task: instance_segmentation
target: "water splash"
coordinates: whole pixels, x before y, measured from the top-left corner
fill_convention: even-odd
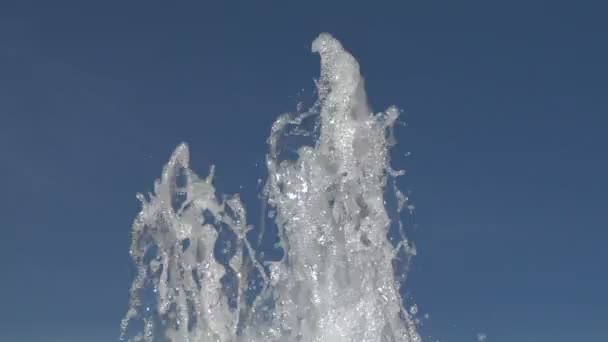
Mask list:
[[[138,271],[131,289],[130,307],[122,324],[123,338],[139,330],[130,340],[150,342],[160,340],[179,342],[228,341],[300,341],[304,342],[377,341],[420,341],[412,316],[405,308],[399,290],[402,283],[396,279],[396,264],[407,265],[414,252],[398,223],[397,238],[391,241],[391,226],[385,198],[387,191],[391,191],[401,211],[407,199],[394,185],[386,187],[390,180],[402,174],[390,168],[388,150],[394,144],[391,130],[400,112],[394,107],[375,115],[369,109],[357,61],[330,35],[322,34],[312,43],[312,50],[321,55],[321,75],[317,83],[319,100],[308,112],[280,116],[272,126],[267,157],[268,176],[262,197],[272,212],[283,252],[282,260],[266,260],[246,234],[253,229],[246,222],[246,213],[238,195],[218,197],[212,184],[213,168],[207,178],[199,178],[189,167],[189,150],[184,143],[176,149],[148,198],[138,194],[143,206],[133,225],[133,238],[130,252]],[[312,143],[300,145],[296,157],[288,158],[282,149],[293,137],[305,137]],[[263,234],[266,227],[261,226],[258,234]]]

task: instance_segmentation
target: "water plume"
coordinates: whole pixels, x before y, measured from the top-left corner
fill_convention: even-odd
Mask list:
[[[414,251],[405,236],[401,222],[391,222],[386,197],[389,192],[401,211],[407,199],[395,186],[394,178],[402,174],[390,168],[389,148],[394,144],[392,129],[399,115],[398,109],[393,107],[375,115],[369,108],[357,61],[330,35],[322,34],[312,43],[312,50],[321,56],[321,73],[317,83],[318,100],[307,112],[281,115],[273,124],[268,142],[269,148],[266,160],[268,176],[261,196],[273,218],[282,252],[281,260],[267,260],[260,249],[260,244],[247,238],[253,227],[247,223],[246,211],[238,196],[218,196],[213,185],[213,167],[207,177],[202,178],[189,168],[189,150],[186,144],[178,145],[149,196],[137,195],[143,206],[133,225],[131,254],[138,272],[131,287],[130,307],[122,323],[123,337],[133,341],[203,342],[272,341],[332,342],[351,341],[420,341],[414,321],[404,306],[400,293],[402,282],[396,275],[406,275],[396,265],[407,265]],[[285,153],[285,149],[296,137],[305,138],[294,157]],[[258,235],[265,234],[267,226],[255,230]]]

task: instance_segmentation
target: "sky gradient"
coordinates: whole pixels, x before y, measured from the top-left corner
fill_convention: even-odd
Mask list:
[[[401,184],[410,194],[416,209],[411,232],[418,250],[407,288],[423,314],[430,314],[421,331],[425,341],[476,341],[478,332],[487,334],[487,342],[608,341],[607,215],[607,158],[608,62],[606,6],[599,2],[509,2],[502,5],[480,2],[399,1],[370,4],[260,1],[227,2],[222,6],[204,2],[161,3],[146,1],[4,1],[0,6],[0,186],[0,233],[0,341],[25,342],[116,341],[120,320],[126,309],[132,273],[128,252],[131,220],[139,210],[135,192],[149,191],[173,149],[183,140],[190,144],[193,168],[203,174],[215,163],[217,189],[222,193],[241,192],[255,224],[257,211],[257,179],[264,176],[265,140],[277,115],[294,110],[299,100],[310,98],[319,66],[318,56],[310,54],[310,43],[321,32],[331,32],[359,60],[372,107],[378,112],[393,104],[404,110],[393,165],[408,171]]]

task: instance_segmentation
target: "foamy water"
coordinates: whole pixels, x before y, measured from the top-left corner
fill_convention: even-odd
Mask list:
[[[122,325],[123,337],[133,341],[201,342],[206,341],[275,341],[330,342],[353,341],[420,341],[414,322],[399,293],[405,271],[397,265],[407,265],[413,250],[407,240],[400,222],[391,222],[386,198],[389,194],[396,200],[399,212],[406,203],[406,197],[395,187],[394,178],[402,174],[390,168],[389,148],[395,143],[391,132],[400,112],[393,107],[375,115],[369,108],[357,61],[330,35],[322,34],[312,43],[312,50],[321,56],[321,74],[317,84],[319,101],[307,112],[280,116],[272,126],[267,157],[268,177],[261,197],[276,226],[283,255],[281,260],[267,260],[254,241],[248,240],[247,233],[255,229],[258,235],[267,233],[267,226],[253,227],[247,223],[246,211],[238,196],[218,196],[213,185],[213,168],[207,177],[199,177],[189,166],[190,153],[187,144],[178,145],[149,196],[137,195],[143,206],[133,225],[133,238],[130,252],[138,272],[131,289],[130,307]],[[299,146],[296,157],[286,157],[285,146],[302,137],[312,143]]]

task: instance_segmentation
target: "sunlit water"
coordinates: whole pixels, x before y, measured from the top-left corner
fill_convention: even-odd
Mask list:
[[[402,173],[390,169],[388,152],[394,141],[392,130],[400,112],[394,108],[375,114],[369,109],[357,61],[330,35],[322,34],[312,43],[312,50],[321,56],[321,73],[317,85],[318,101],[306,112],[280,116],[272,126],[267,157],[268,175],[261,198],[273,222],[255,228],[248,224],[245,209],[238,196],[217,196],[213,184],[213,168],[207,177],[202,178],[189,168],[189,148],[184,144],[178,146],[154,186],[154,192],[146,196],[138,194],[143,207],[133,223],[131,254],[138,272],[132,284],[130,306],[122,324],[123,338],[133,341],[201,342],[206,341],[300,341],[304,342],[379,341],[419,341],[414,321],[400,293],[409,259],[414,252],[406,238],[397,213],[389,218],[388,202],[392,202],[399,212],[406,204],[406,197],[396,188],[394,179]],[[266,258],[256,238],[277,230],[277,248],[282,251],[282,260]],[[294,157],[285,152],[285,145],[301,142]]]

